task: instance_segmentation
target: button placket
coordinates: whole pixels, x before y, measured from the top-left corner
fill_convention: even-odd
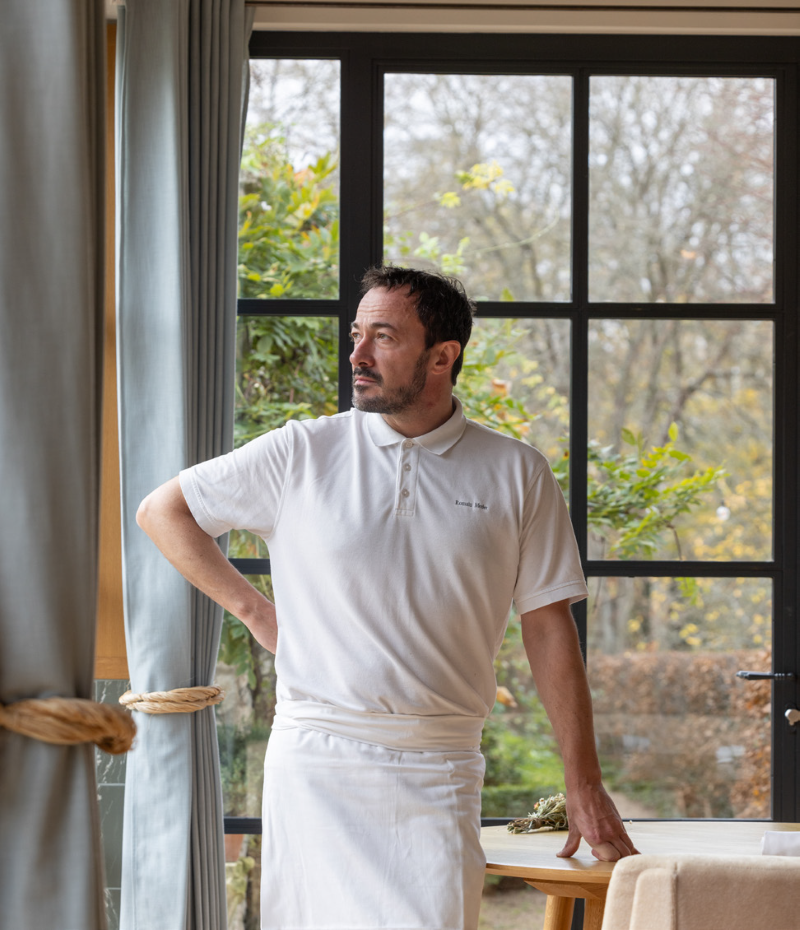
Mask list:
[[[395,513],[403,515],[414,515],[416,506],[416,494],[419,454],[420,446],[411,439],[405,439],[400,446],[397,471]]]

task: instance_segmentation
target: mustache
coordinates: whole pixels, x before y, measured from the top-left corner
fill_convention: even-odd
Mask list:
[[[353,369],[353,381],[358,376],[370,378],[375,381],[378,385],[382,384],[382,377],[375,371],[368,368],[358,367]]]

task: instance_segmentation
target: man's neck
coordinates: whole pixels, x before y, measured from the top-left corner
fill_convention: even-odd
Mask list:
[[[395,415],[383,414],[384,421],[395,431],[408,438],[415,438],[431,432],[449,420],[455,410],[455,402],[451,392],[435,402],[422,402],[399,414]]]

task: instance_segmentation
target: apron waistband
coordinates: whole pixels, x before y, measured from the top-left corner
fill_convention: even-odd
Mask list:
[[[422,716],[363,712],[311,701],[278,701],[272,729],[286,729],[298,726],[328,734],[377,745],[393,750],[404,751],[479,751],[484,718],[463,715]]]

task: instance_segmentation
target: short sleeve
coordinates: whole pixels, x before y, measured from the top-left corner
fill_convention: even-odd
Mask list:
[[[179,477],[182,491],[191,512],[200,527],[215,538],[232,529],[248,530],[264,538],[270,537],[278,520],[286,481],[291,468],[292,448],[292,434],[288,426],[269,432],[232,452],[181,471]]]
[[[581,565],[577,545],[564,498],[556,479],[548,464],[544,463],[525,494],[520,542],[520,560],[513,599],[520,614],[566,599],[573,603],[586,597],[588,593]]]

